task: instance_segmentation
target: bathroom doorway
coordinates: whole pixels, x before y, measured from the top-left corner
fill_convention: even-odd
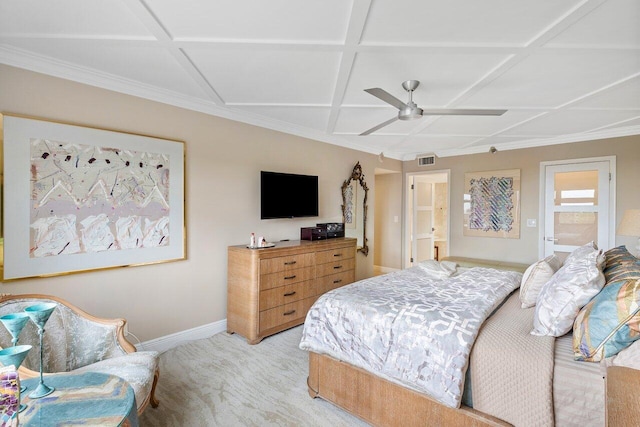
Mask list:
[[[408,268],[426,260],[439,260],[448,255],[449,251],[449,207],[450,203],[449,190],[450,170],[414,173],[407,174],[406,185],[406,226],[404,267]]]

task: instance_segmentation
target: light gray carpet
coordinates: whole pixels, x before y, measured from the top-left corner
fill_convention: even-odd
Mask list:
[[[340,426],[366,426],[366,423],[321,399],[312,399],[308,394],[306,382],[308,371],[308,353],[298,348],[302,331],[302,325],[264,339],[261,343],[251,346],[241,336],[221,333],[207,339],[190,342],[163,353],[160,358],[160,379],[156,394],[161,406],[154,409],[149,405],[140,418],[140,427],[153,426]]]

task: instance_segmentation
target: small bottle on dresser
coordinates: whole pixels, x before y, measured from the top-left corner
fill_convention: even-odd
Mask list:
[[[255,246],[256,248],[256,238],[255,233],[251,233],[250,242],[250,247],[254,248]]]

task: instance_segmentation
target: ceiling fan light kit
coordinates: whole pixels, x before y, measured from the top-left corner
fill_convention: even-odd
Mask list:
[[[493,109],[423,109],[419,107],[414,103],[412,98],[413,92],[421,83],[417,80],[407,80],[402,83],[402,87],[409,93],[409,99],[406,104],[381,88],[375,88],[365,89],[366,92],[395,107],[399,110],[398,115],[360,134],[360,136],[368,135],[398,120],[406,121],[420,118],[426,115],[474,115],[497,116],[504,114],[507,110]]]

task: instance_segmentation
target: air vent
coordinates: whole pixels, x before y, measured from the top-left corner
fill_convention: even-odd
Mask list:
[[[427,156],[422,156],[417,158],[419,166],[435,165],[435,155],[429,155]]]

